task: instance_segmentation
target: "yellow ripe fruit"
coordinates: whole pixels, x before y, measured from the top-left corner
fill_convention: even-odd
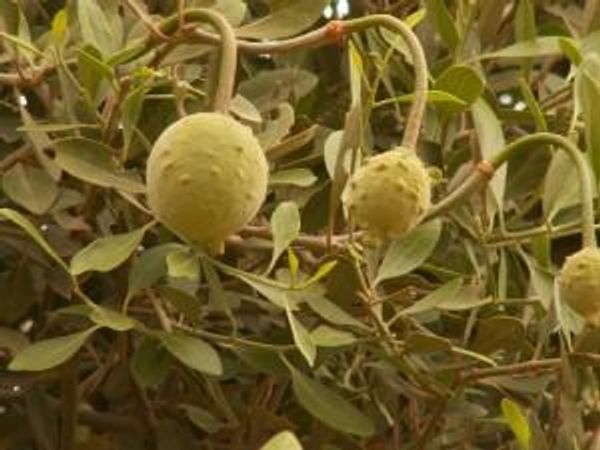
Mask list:
[[[560,272],[558,279],[561,300],[567,304],[571,309],[579,314],[589,323],[595,326],[600,326],[600,250],[596,248],[587,247],[568,257],[567,258]]]
[[[149,206],[159,221],[180,237],[213,253],[222,252],[224,239],[242,228],[256,215],[266,196],[268,179],[268,164],[262,148],[250,129],[228,116],[217,113],[197,113],[183,118],[170,125],[157,139],[148,159],[146,180]]]
[[[407,234],[419,223],[430,206],[431,198],[431,182],[429,173],[414,151],[399,147],[390,151],[376,155],[354,173],[344,191],[342,199],[346,209],[351,213],[358,226],[366,230],[370,238],[380,241],[389,237],[401,237]]]

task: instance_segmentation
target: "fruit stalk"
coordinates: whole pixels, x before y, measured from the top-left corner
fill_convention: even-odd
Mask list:
[[[197,28],[190,30],[186,29],[183,40],[193,40],[222,46],[223,57],[224,61],[221,67],[221,77],[230,76],[230,80],[223,79],[221,83],[229,85],[232,92],[235,72],[236,54],[237,49],[257,54],[264,53],[278,53],[339,42],[337,39],[332,39],[332,28],[343,35],[365,31],[374,27],[382,27],[400,35],[407,45],[412,58],[415,71],[414,100],[408,115],[402,146],[412,149],[416,148],[427,100],[428,68],[423,48],[411,28],[401,20],[390,15],[380,14],[342,21],[333,21],[318,29],[293,38],[276,41],[260,43],[242,40],[236,40],[234,32],[224,17],[215,11],[195,8],[182,11],[183,18],[187,23],[208,21],[218,29],[220,36]],[[156,36],[150,36],[135,47],[124,50],[110,59],[121,63],[131,61],[152,50],[156,45]],[[166,35],[171,35],[177,31],[181,18],[180,14],[175,14],[158,23],[157,30]]]
[[[518,153],[538,145],[553,145],[567,152],[573,163],[575,164],[580,185],[580,192],[582,203],[583,246],[588,247],[596,247],[596,241],[594,225],[593,194],[592,178],[587,164],[584,157],[578,147],[570,140],[562,136],[552,133],[540,132],[520,138],[508,145],[487,162],[494,171]],[[431,208],[427,214],[426,219],[431,219],[449,210],[464,200],[474,191],[489,179],[488,174],[476,168],[462,184],[445,198]]]
[[[189,41],[191,39],[185,35],[189,30],[180,28],[182,22],[189,26],[190,22],[197,23],[209,23],[217,30],[221,52],[218,82],[211,109],[216,112],[227,113],[231,99],[233,95],[237,68],[237,44],[234,30],[225,17],[220,13],[214,10],[202,8],[185,9],[181,14],[175,14],[160,22],[156,28],[161,33],[179,42]],[[157,43],[157,36],[151,35],[134,47],[122,50],[111,58],[112,62],[123,63],[134,60],[154,49]],[[177,32],[181,32],[181,36],[176,36]]]

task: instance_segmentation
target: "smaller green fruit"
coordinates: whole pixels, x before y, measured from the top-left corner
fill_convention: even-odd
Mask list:
[[[589,323],[595,326],[600,326],[600,250],[596,248],[587,247],[568,257],[560,272],[558,280],[560,292],[561,300],[567,304],[571,309],[580,315]]]
[[[344,191],[342,198],[345,207],[352,215],[358,226],[366,230],[369,238],[377,241],[392,237],[401,237],[407,234],[419,223],[430,206],[431,196],[431,181],[428,171],[414,151],[399,147],[392,150],[375,156],[353,174]]]

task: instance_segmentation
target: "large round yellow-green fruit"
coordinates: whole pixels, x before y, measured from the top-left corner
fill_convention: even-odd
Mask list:
[[[600,250],[596,248],[587,247],[572,255],[567,258],[560,272],[558,279],[561,300],[581,316],[589,323],[595,326],[600,326]]]
[[[399,147],[390,151],[376,155],[354,173],[344,190],[343,199],[345,207],[351,214],[358,226],[366,231],[369,237],[379,241],[391,237],[402,237],[412,230],[421,220],[430,206],[431,196],[431,180],[426,168],[415,152],[405,148]]]
[[[183,239],[214,253],[222,251],[224,239],[242,228],[256,215],[266,196],[268,179],[268,164],[261,146],[250,129],[228,116],[217,113],[197,113],[183,118],[170,125],[157,139],[148,159],[146,176],[148,204],[158,220],[169,229]]]

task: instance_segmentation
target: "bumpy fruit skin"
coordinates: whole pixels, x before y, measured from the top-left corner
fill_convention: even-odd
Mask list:
[[[414,151],[402,147],[398,147],[390,151],[376,155],[354,173],[344,191],[342,199],[346,209],[351,213],[358,226],[366,230],[371,240],[380,241],[390,237],[402,237],[412,230],[421,220],[424,214],[430,206],[431,198],[431,180],[427,170]]]
[[[170,125],[159,137],[155,143],[147,162],[147,172],[146,176],[148,204],[158,220],[181,238],[214,253],[222,252],[224,238],[242,228],[256,215],[266,196],[268,179],[268,163],[260,145],[250,129],[229,117],[218,113],[197,113],[183,118]]]
[[[569,307],[580,315],[589,323],[595,326],[600,326],[600,250],[596,248],[587,247],[568,257],[560,272],[558,280],[561,298]]]

